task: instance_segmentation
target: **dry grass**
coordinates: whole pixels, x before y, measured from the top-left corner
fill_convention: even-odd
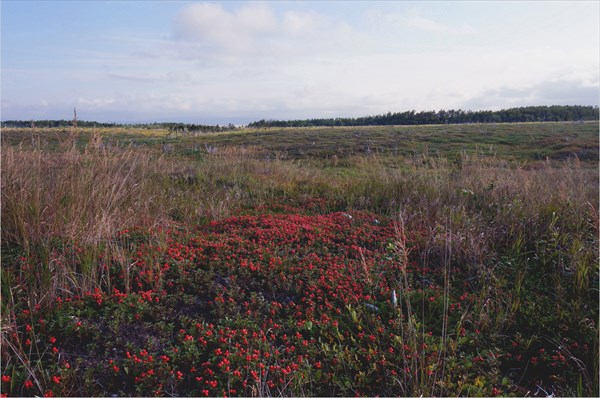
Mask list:
[[[158,199],[162,196],[160,186],[155,183],[157,175],[162,175],[165,164],[163,159],[149,151],[126,149],[108,151],[90,146],[82,152],[66,144],[63,152],[46,151],[42,149],[25,150],[15,147],[2,147],[2,236],[3,248],[16,247],[33,262],[33,274],[24,276],[30,281],[30,299],[33,305],[50,302],[59,294],[67,292],[78,294],[101,286],[108,279],[97,264],[99,258],[113,255],[111,241],[119,230],[131,226],[150,227],[160,225],[169,220]],[[63,266],[70,261],[59,261],[66,256],[76,256],[80,266],[76,268]],[[70,248],[74,245],[80,248],[76,252]]]
[[[96,137],[83,151],[68,145],[61,151],[3,146],[2,151],[2,242],[16,244],[27,253],[39,251],[55,239],[91,246],[111,240],[120,229],[135,226],[145,228],[174,222],[186,225],[227,217],[244,209],[276,202],[297,205],[312,197],[325,199],[327,210],[364,209],[384,214],[404,213],[407,230],[428,229],[423,261],[442,264],[447,239],[451,239],[455,261],[479,267],[502,247],[511,247],[519,236],[527,247],[548,230],[552,217],[557,217],[555,228],[584,234],[597,226],[598,177],[593,169],[584,168],[577,162],[567,162],[558,167],[554,164],[541,164],[534,169],[515,166],[500,160],[463,156],[459,164],[449,163],[447,159],[426,157],[390,164],[389,159],[361,156],[331,160],[290,160],[281,155],[267,155],[255,148],[223,148],[205,156],[201,162],[160,154],[149,149],[127,147],[103,149],[102,140]],[[588,246],[581,244],[588,238],[579,235],[579,247],[572,255],[587,261],[595,257]],[[589,279],[590,269],[584,269],[579,278]]]
[[[96,151],[81,152],[74,149],[64,152],[47,152],[39,150],[23,150],[6,146],[2,151],[3,240],[20,245],[27,251],[54,238],[64,238],[83,243],[89,243],[108,238],[117,230],[133,224],[145,224],[159,222],[162,215],[156,213],[153,221],[139,215],[151,213],[156,194],[149,187],[149,175],[158,171],[160,161],[147,152],[128,149],[116,152]]]

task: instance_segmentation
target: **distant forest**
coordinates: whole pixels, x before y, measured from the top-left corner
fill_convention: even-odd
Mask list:
[[[113,128],[124,127],[148,129],[166,129],[174,133],[217,132],[231,130],[236,128],[232,123],[224,126],[180,123],[165,122],[149,123],[124,124],[116,123],[104,123],[92,121],[87,121],[77,120],[77,126],[83,128],[87,127],[98,128]],[[33,127],[38,128],[65,128],[73,126],[73,120],[37,120],[33,121],[11,120],[1,122],[2,128],[29,128]]]
[[[427,111],[418,112],[410,111],[394,113],[388,112],[387,114],[354,118],[343,118],[313,119],[282,121],[278,120],[262,120],[251,123],[247,127],[259,128],[272,127],[296,127],[329,126],[404,125],[445,124],[476,123],[493,123],[571,121],[580,121],[599,120],[599,108],[590,106],[530,106],[505,109],[498,111],[475,111],[453,110]]]
[[[253,128],[284,127],[348,126],[399,125],[448,124],[473,123],[545,122],[574,121],[588,121],[599,120],[599,106],[576,106],[535,106],[511,108],[498,111],[477,111],[451,110],[429,111],[409,111],[353,118],[328,118],[296,120],[262,120],[250,123],[248,127]],[[166,122],[127,124],[94,122],[77,120],[77,127],[128,127],[150,129],[166,129],[173,133],[207,133],[231,130],[236,128],[232,123],[224,126]],[[39,128],[54,127],[65,128],[73,126],[73,120],[39,120],[33,121],[9,120],[1,122],[1,128],[22,128],[35,127]]]
[[[16,120],[1,121],[1,126],[4,128],[25,128],[36,127],[40,128],[55,127],[69,127],[73,125],[73,120],[36,120],[32,121]],[[122,125],[115,123],[103,123],[92,121],[82,121],[78,120],[76,124],[80,127],[121,127]]]

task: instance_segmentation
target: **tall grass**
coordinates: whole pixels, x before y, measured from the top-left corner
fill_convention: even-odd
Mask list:
[[[119,152],[81,152],[75,149],[60,153],[37,150],[27,151],[7,146],[2,152],[3,169],[2,174],[3,220],[2,239],[20,245],[27,251],[54,238],[65,238],[84,243],[93,242],[110,237],[115,231],[128,225],[149,222],[139,215],[147,214],[155,199],[148,186],[148,177],[158,167],[149,153],[127,149]]]
[[[65,151],[57,152],[40,149],[26,150],[14,147],[2,147],[2,239],[3,247],[11,246],[19,248],[24,255],[34,262],[32,272],[36,277],[31,279],[31,289],[36,295],[32,298],[35,303],[47,302],[55,297],[62,291],[80,293],[100,286],[104,277],[96,262],[109,249],[105,242],[110,242],[118,230],[133,225],[147,227],[163,223],[167,218],[156,202],[159,192],[151,183],[153,175],[161,171],[162,160],[148,151],[134,150],[130,148],[109,151],[91,147],[81,151],[72,146]],[[77,256],[78,269],[64,268],[64,264],[69,262],[59,260],[61,255]],[[79,245],[80,251],[69,251],[64,248],[73,244]],[[58,250],[65,253],[54,254]]]
[[[576,161],[559,166],[542,163],[535,169],[516,167],[500,160],[479,159],[464,155],[458,165],[443,158],[421,158],[393,163],[386,159],[375,156],[316,161],[287,160],[284,155],[268,156],[257,149],[224,149],[205,155],[202,162],[166,156],[151,150],[134,147],[102,149],[101,140],[91,140],[97,143],[79,151],[73,145],[62,151],[6,146],[2,147],[2,243],[17,245],[27,254],[47,252],[50,242],[58,240],[90,245],[110,241],[118,230],[132,226],[149,227],[174,222],[190,225],[231,215],[245,208],[280,202],[296,205],[311,197],[324,198],[327,210],[364,209],[387,215],[402,211],[408,229],[427,229],[428,242],[421,254],[424,261],[441,263],[448,235],[453,242],[454,261],[478,266],[497,254],[501,246],[508,250],[518,243],[519,251],[532,251],[542,237],[552,238],[552,230],[564,240],[560,247],[570,247],[562,254],[573,259],[579,288],[584,291],[594,273],[590,266],[596,257],[598,177],[594,169],[584,168]]]

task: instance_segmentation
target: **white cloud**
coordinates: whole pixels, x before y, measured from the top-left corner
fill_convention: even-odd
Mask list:
[[[323,17],[315,13],[286,12],[283,17],[282,25],[285,30],[293,35],[301,35],[322,28],[326,21]]]
[[[173,21],[172,48],[184,58],[198,60],[212,64],[216,63],[233,64],[245,62],[250,58],[254,60],[277,59],[285,61],[308,55],[312,56],[346,50],[357,43],[361,36],[346,24],[312,11],[286,11],[278,15],[268,3],[252,2],[230,11],[219,4],[207,3],[196,3],[183,7]]]
[[[378,10],[371,10],[366,13],[366,19],[371,26],[377,30],[394,30],[399,28],[403,28],[409,31],[418,31],[439,34],[462,35],[472,35],[478,32],[468,23],[456,24],[443,23],[434,19],[422,16],[415,9],[404,12],[385,12]]]
[[[178,71],[169,71],[166,75],[167,78],[169,82],[174,83],[189,83],[192,81],[192,77],[190,73],[185,71],[180,70]]]
[[[277,27],[278,23],[273,12],[266,3],[249,3],[236,10],[231,18],[232,22],[239,26],[241,31],[248,33],[261,34],[271,34]]]
[[[76,104],[80,106],[84,106],[93,109],[102,108],[106,108],[106,107],[117,103],[117,100],[113,98],[96,98],[92,99],[86,98],[79,98]]]
[[[175,38],[207,45],[213,45],[230,50],[242,51],[250,45],[259,36],[272,33],[276,27],[276,22],[273,14],[265,3],[249,3],[232,13],[225,11],[220,4],[204,3],[197,3],[186,6],[182,9],[176,18],[175,25]]]
[[[433,20],[417,16],[407,18],[403,20],[404,25],[410,28],[412,28],[425,31],[442,33],[449,29],[446,26],[434,21]]]
[[[489,52],[463,50],[459,52],[375,53],[365,56],[347,57],[342,54],[314,57],[302,57],[290,62],[247,63],[234,67],[184,68],[185,62],[179,62],[172,72],[145,72],[157,79],[151,82],[139,82],[136,89],[92,98],[82,97],[78,103],[78,110],[92,112],[109,111],[113,113],[129,111],[129,117],[144,113],[160,120],[195,117],[199,120],[245,116],[247,121],[263,118],[297,118],[357,116],[410,109],[423,110],[431,109],[505,107],[531,104],[566,103],[586,104],[593,100],[593,94],[598,88],[598,72],[588,67],[577,70],[566,66],[573,62],[586,65],[587,54],[579,51],[527,51]]]
[[[150,82],[155,80],[156,76],[145,73],[108,73],[107,76],[115,80],[122,80],[132,82]]]
[[[412,16],[407,18],[401,17],[400,20],[406,27],[423,31],[430,32],[456,35],[473,34],[476,32],[469,24],[465,23],[459,26],[453,26],[445,24],[426,18],[419,16]]]
[[[182,70],[173,70],[166,72],[139,72],[141,71],[131,72],[127,71],[127,69],[123,69],[123,72],[108,72],[106,76],[113,80],[119,80],[131,83],[147,83],[151,84],[162,83],[169,83],[173,84],[178,83],[189,83],[192,81],[192,77],[189,72]]]
[[[538,105],[573,105],[582,104],[599,105],[598,88],[598,84],[594,85],[589,85],[585,82],[574,80],[549,80],[526,86],[503,86],[487,90],[480,94],[469,99],[463,104],[463,108],[470,109],[497,109],[515,106]]]

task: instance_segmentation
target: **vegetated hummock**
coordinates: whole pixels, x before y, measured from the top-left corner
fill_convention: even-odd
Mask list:
[[[598,376],[598,123],[524,123],[426,126],[389,126],[239,130],[200,135],[196,132],[118,128],[56,128],[4,129],[2,136],[2,343],[1,393],[12,396],[223,396],[300,396],[401,395],[535,396],[558,395],[598,396]]]

